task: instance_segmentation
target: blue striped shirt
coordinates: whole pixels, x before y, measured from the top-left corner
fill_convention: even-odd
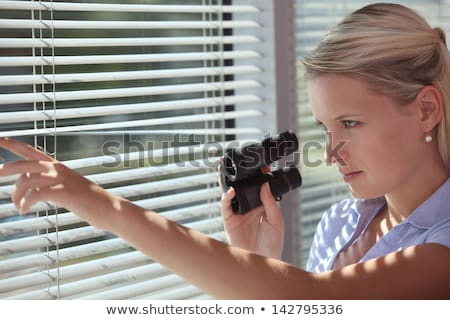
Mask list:
[[[331,270],[335,259],[338,253],[350,246],[366,229],[370,223],[385,204],[385,199],[383,197],[369,200],[355,199],[347,199],[338,203],[325,212],[319,224],[312,244],[306,269],[312,272],[319,272]],[[388,254],[412,246],[425,243],[438,243],[450,248],[450,178],[403,221],[394,227],[374,244],[360,260],[362,262]]]

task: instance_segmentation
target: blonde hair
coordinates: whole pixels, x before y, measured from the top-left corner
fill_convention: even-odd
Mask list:
[[[402,105],[412,102],[423,87],[429,85],[435,86],[442,94],[444,102],[444,114],[437,128],[439,151],[444,162],[450,170],[450,105],[450,55],[446,45],[445,32],[439,28],[432,28],[425,20],[414,11],[399,4],[378,3],[366,6],[352,13],[330,31],[320,43],[317,48],[304,58],[303,63],[306,69],[306,74],[309,79],[324,73],[346,73],[366,81],[373,90],[388,96],[398,103]]]

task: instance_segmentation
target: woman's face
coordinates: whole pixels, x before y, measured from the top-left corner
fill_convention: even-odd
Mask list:
[[[394,191],[406,183],[420,168],[421,158],[425,151],[423,136],[419,123],[419,117],[413,105],[399,106],[392,99],[374,92],[362,81],[348,76],[332,74],[325,74],[308,81],[308,92],[316,120],[321,124],[328,133],[327,150],[325,154],[325,160],[329,163],[335,163],[354,196],[360,198],[372,198],[382,196]]]

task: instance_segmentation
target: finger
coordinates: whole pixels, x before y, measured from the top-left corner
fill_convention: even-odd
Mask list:
[[[268,183],[264,183],[261,188],[260,195],[261,201],[265,209],[266,214],[266,218],[269,222],[276,218],[279,218],[280,210],[277,203],[270,190],[270,187]]]
[[[18,208],[20,205],[21,199],[25,197],[30,190],[38,188],[42,188],[51,186],[56,184],[55,179],[44,174],[23,174],[17,181],[12,196],[12,201]]]
[[[232,188],[229,189],[229,190],[222,195],[222,199],[221,203],[222,207],[221,213],[222,212],[223,219],[227,219],[228,218],[234,214],[231,203],[231,201],[234,197],[235,195],[235,190]]]
[[[28,144],[21,142],[17,140],[6,138],[0,138],[0,147],[10,151],[15,154],[26,159],[35,160],[55,161],[51,157]]]
[[[50,187],[45,187],[41,188],[29,189],[25,196],[20,199],[20,202],[18,207],[21,214],[24,214],[29,212],[31,207],[37,203],[41,201],[49,201],[51,198],[51,194],[55,192],[57,192],[58,186],[54,186]]]
[[[42,161],[22,160],[16,160],[18,161],[8,162],[0,165],[0,177],[2,176],[4,177],[13,175],[18,174],[30,173],[34,173],[49,172],[49,167],[45,164],[47,163]]]

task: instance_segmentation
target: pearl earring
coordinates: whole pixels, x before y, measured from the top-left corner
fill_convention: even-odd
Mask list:
[[[433,139],[431,135],[431,134],[428,133],[425,137],[425,142],[430,143],[434,140]]]

